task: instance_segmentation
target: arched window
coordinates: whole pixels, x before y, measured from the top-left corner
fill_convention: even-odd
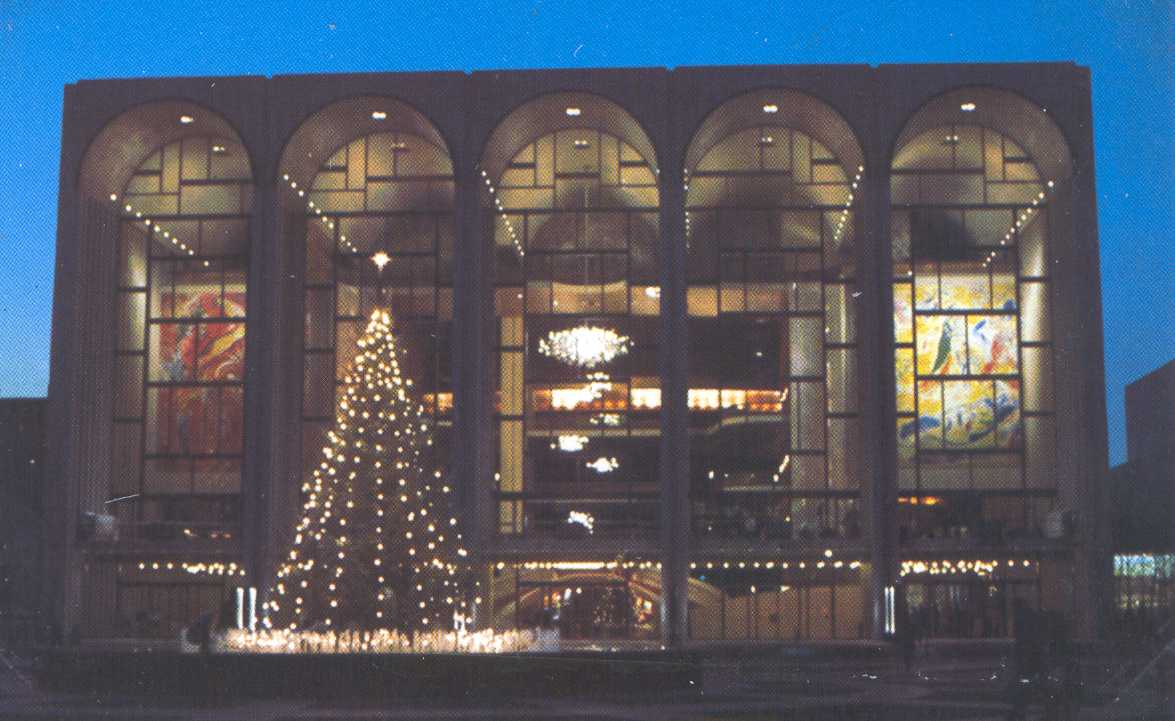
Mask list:
[[[113,408],[111,496],[134,501],[109,503],[125,534],[151,541],[228,540],[239,534],[244,432],[244,380],[249,252],[248,218],[253,190],[249,158],[243,146],[230,136],[195,134],[166,142],[139,162],[120,193],[110,196],[119,209]]]
[[[1049,276],[1050,210],[1056,184],[1068,176],[1068,156],[1058,132],[1024,100],[989,90],[958,91],[933,102],[915,116],[898,142],[891,169],[892,237],[900,531],[905,541],[959,535],[994,544],[1010,538],[1041,535],[1047,513],[1056,506],[1054,390]]]
[[[500,534],[603,535],[649,533],[655,528],[657,513],[660,387],[657,364],[659,328],[659,235],[657,170],[648,139],[629,115],[610,101],[584,94],[561,94],[538,99],[513,112],[492,135],[481,163],[487,222],[492,239],[494,278],[497,484]]]
[[[811,97],[790,91],[762,91],[730,101],[713,112],[698,130],[687,154],[686,207],[689,343],[689,411],[694,534],[700,538],[811,542],[857,538],[861,533],[857,400],[855,205],[862,179],[861,152],[850,128],[835,112]]]
[[[389,310],[396,340],[403,352],[403,375],[432,420],[432,457],[423,461],[442,472],[449,459],[449,438],[452,417],[451,334],[453,312],[452,263],[455,233],[453,219],[455,185],[449,151],[435,129],[416,111],[396,101],[370,97],[345,101],[318,112],[295,136],[285,154],[291,161],[283,174],[287,203],[296,224],[304,228],[303,311],[302,476],[321,461],[324,441],[335,420],[337,397],[357,352],[357,346],[374,308]]]

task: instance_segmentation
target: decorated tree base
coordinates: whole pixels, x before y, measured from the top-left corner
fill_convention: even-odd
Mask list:
[[[303,653],[319,654],[394,653],[416,654],[427,653],[515,653],[539,650],[537,633],[531,630],[498,632],[487,630],[476,632],[440,631],[416,632],[410,635],[391,629],[344,631],[296,631],[287,629],[252,631],[234,629],[217,638],[215,649],[221,653],[273,653],[280,654]]]

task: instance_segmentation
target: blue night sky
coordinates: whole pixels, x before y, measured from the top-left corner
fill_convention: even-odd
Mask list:
[[[0,396],[44,395],[47,383],[62,92],[64,83],[91,78],[153,76],[518,68],[742,64],[883,63],[1070,60],[1092,68],[1111,461],[1125,457],[1123,387],[1128,382],[1175,356],[1175,126],[1175,1],[1113,0],[1046,3],[905,2],[676,2],[663,9],[651,3],[518,0],[395,3],[201,2],[101,3],[105,11],[86,16],[66,14],[51,3],[8,1],[0,4],[0,178],[0,250],[5,268],[0,280]]]

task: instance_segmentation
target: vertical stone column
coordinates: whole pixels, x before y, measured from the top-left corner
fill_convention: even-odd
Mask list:
[[[1072,610],[1077,636],[1094,640],[1104,634],[1112,597],[1112,568],[1109,503],[1106,485],[1108,470],[1107,429],[1104,378],[1103,334],[1090,90],[1088,70],[1074,68],[1068,123],[1076,129],[1068,139],[1075,164],[1070,182],[1058,182],[1049,213],[1054,344],[1057,397],[1058,489],[1064,504],[1076,512],[1076,533],[1073,542]]]
[[[493,303],[487,301],[488,274],[492,272],[486,252],[479,198],[478,150],[464,141],[453,158],[456,183],[456,237],[454,265],[453,377],[454,393],[454,427],[451,465],[464,525],[464,535],[477,563],[482,561],[476,549],[485,547],[490,540],[491,526],[486,522],[492,509],[490,487],[492,450],[490,429],[492,417],[487,384],[492,363],[489,353],[492,345],[485,333],[493,313]]]
[[[72,89],[67,87],[65,93],[60,181],[57,221],[57,234],[47,418],[48,449],[43,500],[45,519],[41,596],[42,622],[43,627],[63,628],[68,592],[67,572],[74,549],[75,532],[69,520],[76,482],[73,460],[80,432],[76,419],[77,360],[73,319],[77,311],[79,295],[79,247],[76,241],[78,221],[76,181],[76,157],[69,151],[77,146],[69,140],[76,132]]]
[[[58,215],[58,229],[49,410],[49,451],[46,498],[46,622],[61,640],[81,619],[83,554],[78,542],[78,520],[83,510],[99,510],[109,470],[109,394],[112,347],[114,267],[119,224],[116,212],[98,199],[83,197],[75,181],[82,150],[77,144],[77,111],[67,90]]]
[[[1054,416],[1056,425],[1055,485],[1060,508],[1073,513],[1074,532],[1058,544],[1056,556],[1042,558],[1042,577],[1053,574],[1052,583],[1043,582],[1045,608],[1064,612],[1072,619],[1074,635],[1091,640],[1103,635],[1112,599],[1112,569],[1109,504],[1107,485],[1107,452],[1101,300],[1089,70],[1071,65],[1062,71],[1050,101],[1040,101],[1042,110],[1054,123],[1067,158],[1037,157],[1038,165],[1053,166],[1042,179],[1054,183],[1047,200],[1048,258],[1047,276],[1053,349]],[[1052,93],[1042,87],[1040,94],[1049,97]]]
[[[684,192],[680,153],[664,152],[664,147],[660,155],[660,202],[662,283],[660,302],[662,336],[660,342],[661,399],[660,533],[662,592],[662,635],[665,646],[679,646],[688,638],[688,598],[689,544],[691,535],[688,418],[688,397],[686,275],[686,249],[684,239]]]
[[[284,473],[274,461],[276,457],[288,457],[287,449],[281,447],[282,440],[300,436],[299,415],[282,408],[282,395],[289,395],[291,367],[300,367],[300,355],[283,352],[281,329],[292,313],[282,304],[281,279],[287,275],[284,259],[287,250],[280,241],[278,222],[280,194],[268,165],[259,163],[254,170],[254,189],[253,204],[248,226],[250,246],[248,278],[245,386],[245,452],[241,491],[242,513],[242,558],[249,575],[249,585],[264,586],[274,561],[281,517]]]
[[[860,355],[861,471],[868,511],[868,541],[870,549],[870,575],[868,593],[871,615],[871,637],[881,639],[885,629],[885,588],[894,584],[897,562],[895,509],[896,503],[896,453],[893,419],[896,413],[893,350],[893,318],[892,261],[889,232],[890,201],[889,194],[889,158],[886,152],[887,124],[876,113],[870,128],[861,139],[865,153],[865,167],[861,189],[857,234],[858,271],[857,279],[860,295],[856,300],[859,351]],[[878,107],[880,83],[874,83],[873,106]]]

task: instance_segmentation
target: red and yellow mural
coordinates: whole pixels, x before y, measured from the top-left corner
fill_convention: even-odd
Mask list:
[[[175,383],[177,387],[159,389],[154,411],[159,430],[157,452],[165,454],[184,454],[239,453],[241,444],[243,416],[243,399],[240,383],[244,373],[245,327],[245,292],[216,291],[193,293],[178,291],[162,299],[169,305],[174,302],[175,318],[185,318],[183,322],[160,324],[157,335],[155,379],[167,383]]]

